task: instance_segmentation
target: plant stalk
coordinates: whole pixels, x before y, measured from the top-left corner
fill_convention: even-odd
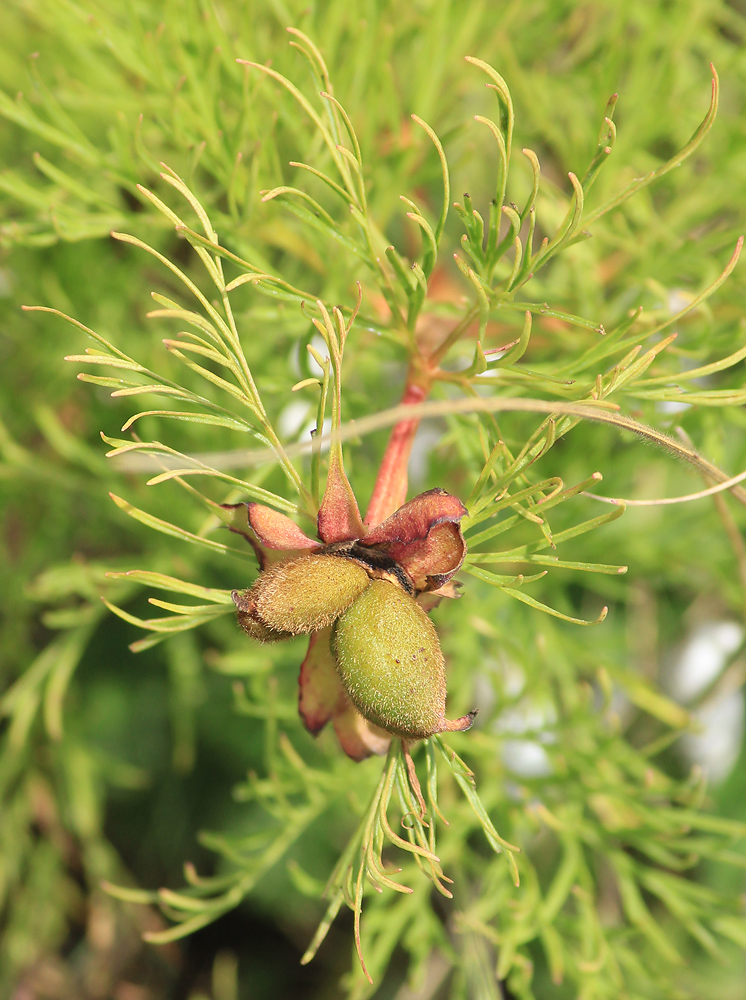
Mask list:
[[[408,485],[407,467],[414,439],[420,422],[420,418],[410,419],[405,418],[397,422],[393,428],[378,473],[374,488],[364,521],[367,526],[376,526],[405,503]],[[402,406],[416,405],[425,401],[429,392],[430,380],[410,372],[401,401]]]

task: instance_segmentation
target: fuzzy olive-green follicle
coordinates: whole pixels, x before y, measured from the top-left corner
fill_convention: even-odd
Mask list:
[[[453,722],[445,719],[446,686],[444,660],[434,626],[426,614],[413,598],[390,581],[378,580],[372,582],[339,619],[334,631],[334,647],[340,676],[350,698],[365,718],[392,733],[411,739],[425,738],[443,730],[467,730],[473,722],[473,713]]]
[[[249,592],[253,597],[256,616],[269,628],[279,632],[297,635],[313,632],[332,624],[370,584],[370,578],[364,568],[353,561],[338,557],[320,554],[303,556],[276,564],[263,572]]]

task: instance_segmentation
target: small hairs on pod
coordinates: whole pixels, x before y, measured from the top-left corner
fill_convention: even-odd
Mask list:
[[[338,620],[334,631],[333,646],[341,679],[351,700],[366,719],[391,733],[410,739],[422,739],[444,731],[461,731],[471,728],[475,712],[454,721],[445,720],[446,689],[444,660],[435,628],[423,609],[397,585],[386,580],[374,580],[357,598]]]
[[[319,630],[332,624],[360,595],[370,583],[370,577],[364,568],[356,562],[339,556],[320,554],[303,556],[274,564],[262,572],[251,588],[242,594],[234,593],[233,599],[238,611],[238,620],[248,634],[261,641],[273,641]]]
[[[253,587],[244,592],[232,591],[231,596],[236,608],[236,614],[237,620],[242,629],[252,638],[260,642],[273,642],[291,639],[293,634],[285,631],[277,631],[271,628],[259,618],[256,609],[256,601]]]

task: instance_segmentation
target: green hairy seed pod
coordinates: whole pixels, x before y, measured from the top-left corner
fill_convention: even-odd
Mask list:
[[[307,555],[273,565],[264,571],[243,598],[253,621],[269,629],[271,633],[281,633],[278,638],[313,632],[332,624],[370,584],[370,578],[363,567],[348,559],[326,555]],[[266,637],[258,634],[254,637],[267,641]]]
[[[435,628],[429,618],[413,598],[390,581],[376,580],[368,587],[339,619],[335,628],[334,645],[340,675],[350,698],[365,718],[388,731],[410,739],[421,739],[446,730],[466,730],[472,725],[474,712],[454,722],[445,719],[446,686],[444,660]]]

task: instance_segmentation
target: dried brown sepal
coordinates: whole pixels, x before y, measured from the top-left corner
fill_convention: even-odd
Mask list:
[[[442,599],[459,599],[461,595],[460,591],[461,583],[451,580],[436,590],[423,592],[416,596],[417,603],[428,613],[439,605]]]

